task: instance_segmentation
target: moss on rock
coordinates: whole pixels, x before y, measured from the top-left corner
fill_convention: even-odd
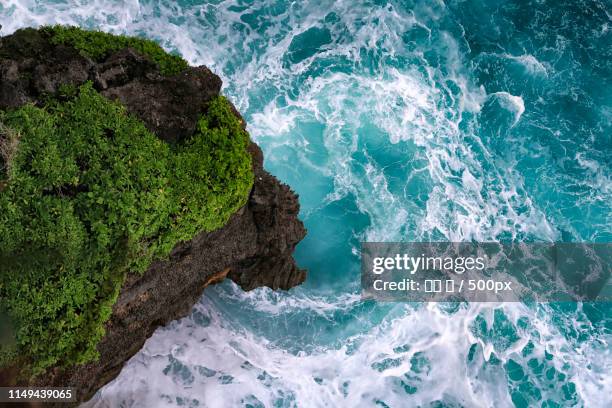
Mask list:
[[[124,107],[101,96],[88,83],[78,88],[65,89],[61,95],[40,107],[29,105],[0,113],[3,134],[19,135],[19,142],[12,151],[10,166],[5,166],[4,186],[0,191],[0,310],[8,315],[14,326],[14,343],[0,345],[0,361],[15,363],[14,356],[31,368],[30,374],[36,374],[52,366],[67,366],[90,361],[97,356],[96,345],[104,334],[104,324],[111,315],[111,309],[128,272],[143,271],[155,260],[166,258],[177,243],[191,239],[200,231],[211,231],[224,225],[232,214],[246,203],[253,181],[247,135],[225,98],[219,97],[213,100],[199,122],[195,134],[178,145],[169,145],[147,130],[143,123],[127,113]]]

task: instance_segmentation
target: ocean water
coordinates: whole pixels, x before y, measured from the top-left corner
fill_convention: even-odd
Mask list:
[[[3,35],[25,26],[61,23],[151,37],[195,64],[206,64],[224,79],[224,91],[245,115],[252,138],[264,149],[266,168],[300,193],[301,217],[310,232],[295,253],[299,264],[310,271],[306,284],[285,293],[262,288],[245,294],[231,282],[208,288],[189,316],[158,330],[115,380],[100,391],[87,407],[448,407],[612,407],[612,307],[608,304],[378,304],[359,300],[359,242],[364,241],[527,241],[612,242],[612,31],[612,4],[605,0],[326,1],[250,0],[1,0],[0,17]]]

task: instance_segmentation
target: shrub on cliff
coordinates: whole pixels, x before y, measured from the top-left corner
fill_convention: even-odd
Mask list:
[[[195,135],[174,147],[160,140],[121,106],[102,97],[89,83],[77,88],[64,88],[62,94],[42,107],[27,105],[12,111],[0,112],[0,145],[10,144],[10,167],[4,158],[0,182],[0,310],[8,315],[14,326],[14,343],[0,345],[0,361],[30,365],[34,374],[52,366],[78,364],[96,358],[96,345],[104,334],[104,327],[126,275],[130,271],[144,271],[153,260],[166,257],[178,242],[188,240],[200,231],[210,231],[223,226],[234,212],[246,203],[253,180],[247,135],[224,97],[214,99],[200,120]]]

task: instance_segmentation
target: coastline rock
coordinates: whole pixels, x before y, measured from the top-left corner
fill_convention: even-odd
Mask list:
[[[299,205],[296,193],[263,169],[263,152],[252,142],[249,149],[253,159],[254,184],[247,204],[231,217],[225,226],[215,231],[201,233],[188,242],[177,245],[167,260],[155,262],[143,275],[133,273],[127,277],[106,327],[106,335],[98,346],[100,357],[98,361],[65,369],[55,368],[36,378],[30,386],[70,386],[76,388],[78,401],[86,401],[99,389],[118,375],[126,361],[137,353],[157,328],[186,315],[201,296],[204,288],[228,277],[246,290],[266,285],[274,289],[288,289],[305,281],[305,271],[297,267],[292,255],[296,245],[305,236],[306,230],[298,217]],[[108,98],[119,100],[133,114],[141,119],[149,129],[168,142],[178,141],[193,132],[200,114],[208,102],[221,91],[221,79],[205,67],[192,67],[174,76],[162,76],[152,61],[130,49],[120,50],[97,64],[73,48],[51,44],[38,30],[26,29],[0,39],[0,109],[13,108],[28,103],[40,104],[47,95],[57,92],[61,84],[79,85],[90,79],[96,89]],[[0,370],[0,385],[15,385],[14,369]]]

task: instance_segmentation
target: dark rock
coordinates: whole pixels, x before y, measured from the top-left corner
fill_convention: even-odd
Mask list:
[[[11,59],[22,62],[26,60],[34,61],[38,60],[43,61],[42,57],[51,51],[53,47],[45,36],[41,31],[31,28],[17,30],[14,34],[0,38],[0,58]]]
[[[297,267],[292,256],[294,248],[307,232],[298,217],[299,207],[297,197],[289,188],[263,169],[263,155],[257,144],[251,143],[249,150],[252,156],[255,181],[247,204],[234,215],[224,227],[215,231],[201,233],[192,240],[177,246],[166,261],[154,263],[143,275],[133,274],[128,276],[106,327],[106,334],[98,346],[100,360],[67,369],[53,368],[28,384],[39,386],[70,386],[76,388],[79,401],[87,400],[100,388],[119,374],[125,362],[137,352],[156,328],[186,315],[207,286],[229,277],[246,290],[265,285],[275,289],[288,289],[305,281],[305,272]],[[222,80],[205,67],[195,67],[175,76],[162,76],[152,61],[130,49],[121,50],[96,64],[70,48],[50,44],[38,31],[28,29],[0,39],[0,109],[15,107],[29,102],[40,103],[45,94],[55,92],[64,81],[77,85],[90,79],[103,95],[119,100],[150,129],[164,140],[174,142],[193,133],[197,121],[209,101],[219,93]],[[15,367],[0,370],[0,385],[15,385]]]
[[[32,87],[37,95],[54,94],[59,91],[60,85],[81,85],[89,79],[89,72],[94,64],[91,60],[82,56],[78,51],[73,48],[62,46],[56,46],[53,53],[48,55],[44,62],[40,64],[36,64],[32,72]]]
[[[56,93],[61,85],[80,85],[89,79],[91,70],[94,65],[92,61],[82,55],[74,48],[49,43],[48,39],[40,31],[29,29],[24,29],[0,40],[0,92],[0,109],[19,107],[25,103],[38,101],[46,95]]]
[[[132,81],[133,78],[139,78],[151,76],[159,77],[156,66],[150,59],[138,53],[131,48],[127,48],[112,55],[103,63],[97,65],[93,73],[95,86],[100,90],[122,86]]]
[[[219,93],[222,85],[221,79],[204,66],[190,68],[179,74],[172,76],[161,76],[155,62],[131,49],[120,50],[98,63],[91,61],[74,48],[50,43],[43,32],[25,28],[0,40],[0,109],[14,108],[29,102],[40,102],[45,95],[57,93],[61,84],[79,85],[90,79],[98,91],[110,99],[117,100],[126,106],[129,112],[141,118],[150,130],[166,141],[175,142],[194,132],[197,120],[209,101]]]
[[[7,108],[17,107],[32,101],[32,100],[27,94],[26,90],[29,85],[29,80],[21,78],[19,74],[19,66],[17,62],[13,60],[0,59],[0,107]]]
[[[110,99],[116,99],[126,106],[130,112],[142,119],[150,130],[166,141],[177,141],[194,132],[197,121],[208,101],[219,94],[222,84],[220,78],[212,73],[208,68],[202,66],[189,69],[182,73],[169,77],[152,74],[134,77],[131,81],[121,85],[102,90],[102,94]],[[126,59],[120,63],[127,63]]]
[[[303,282],[305,278],[305,272],[296,266],[291,256],[287,256],[287,248],[292,253],[295,246],[305,235],[305,230],[302,223],[298,221],[299,203],[296,196],[289,187],[277,181],[275,177],[263,170],[263,155],[257,145],[252,144],[250,149],[254,160],[255,182],[247,207],[252,216],[254,225],[257,230],[257,246],[261,249],[254,252],[253,256],[247,257],[233,264],[228,276],[246,290],[262,286],[268,286],[274,289],[285,289],[295,286],[295,282]],[[277,232],[283,230],[282,235]]]

